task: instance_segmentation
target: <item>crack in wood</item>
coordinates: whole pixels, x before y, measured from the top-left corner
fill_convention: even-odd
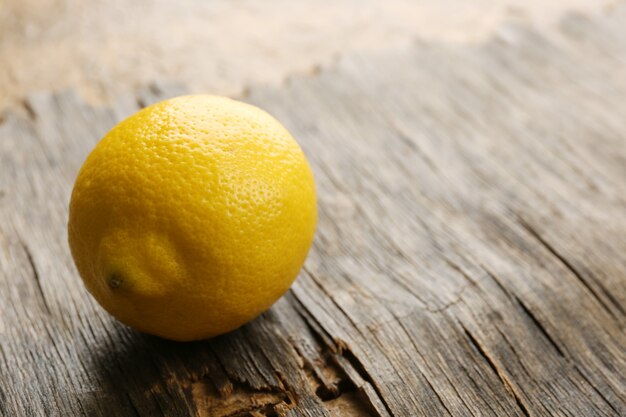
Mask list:
[[[214,417],[238,417],[255,415],[273,417],[282,417],[299,404],[299,392],[291,386],[288,380],[279,369],[273,368],[271,371],[275,378],[273,383],[264,375],[264,385],[259,385],[257,381],[254,385],[235,369],[228,367],[222,362],[222,358],[211,344],[207,344],[207,348],[212,352],[221,373],[226,380],[220,382],[220,378],[214,379],[206,373],[195,380],[192,384],[191,389],[193,401],[200,416]],[[259,368],[260,354],[266,363],[271,364],[272,360],[262,346],[258,347],[246,360],[259,374],[263,374],[263,370]]]
[[[520,216],[517,216],[518,224],[531,236],[537,241],[552,255],[570,272],[576,277],[583,286],[587,289],[610,316],[619,321],[619,319],[613,310],[616,309],[626,316],[626,310],[618,304],[613,297],[607,297],[613,307],[609,306],[592,286],[574,266],[549,243],[527,222]],[[606,290],[602,292],[606,295]]]
[[[532,312],[517,296],[513,296],[515,300],[519,305],[526,315],[532,321],[535,326],[541,333],[548,342],[560,356],[565,358],[566,356],[563,350],[559,347],[557,343],[554,339],[549,333],[545,327]]]
[[[360,376],[365,381],[373,388],[382,404],[383,404],[387,412],[390,416],[394,416],[394,415],[386,399],[382,393],[380,388],[365,367],[348,346],[345,342],[338,345],[340,354],[353,368]]]
[[[348,400],[346,394],[354,393],[357,389],[355,383],[349,379],[346,373],[335,359],[335,353],[327,347],[319,346],[322,350],[320,353],[320,360],[313,363],[301,353],[295,343],[293,346],[303,363],[302,368],[305,372],[309,383],[316,396],[323,402],[329,402],[344,396],[344,401],[352,402],[358,400],[352,397]],[[354,407],[365,406],[365,403],[359,401],[360,404],[354,404]]]
[[[338,352],[337,348],[330,334],[324,329],[322,325],[306,307],[298,296],[296,292],[292,290],[292,294],[295,302],[294,309],[299,316],[300,316],[311,333],[318,346],[330,349],[334,355]]]
[[[297,303],[305,312],[295,309],[296,313],[301,317],[315,341],[320,357],[320,362],[314,364],[304,356],[297,345],[290,340],[291,344],[303,363],[304,370],[309,372],[315,381],[312,385],[315,393],[324,403],[342,398],[342,408],[350,407],[361,412],[353,415],[363,417],[367,415],[379,415],[372,404],[365,400],[367,396],[366,392],[358,386],[356,382],[350,378],[348,373],[339,360],[337,354],[347,361],[364,381],[374,389],[380,402],[385,404],[384,399],[381,394],[373,385],[372,381],[365,378],[363,374],[345,354],[349,350],[345,343],[336,344],[327,335],[317,322],[313,324],[314,318],[306,313],[306,308],[294,294]],[[328,385],[324,380],[328,380],[320,375],[325,370],[333,372],[335,377],[332,385]],[[351,396],[355,391],[358,396]],[[386,410],[392,415],[390,411]]]
[[[300,351],[302,348],[292,340],[288,339],[295,352],[300,358],[302,368],[305,372],[311,386],[317,396],[323,401],[327,401],[335,398],[350,390],[349,388],[341,385],[345,380],[346,376],[344,372],[338,368],[336,363],[333,367],[328,361],[329,356],[333,357],[336,352],[326,345],[325,342],[317,332],[299,311],[298,313],[303,320],[309,331],[313,336],[319,352],[319,360],[314,363]],[[331,378],[325,375],[331,373]]]
[[[535,380],[534,379],[531,374],[522,360],[524,356],[520,354],[515,346],[509,339],[509,338],[505,332],[503,332],[497,325],[493,327],[498,333],[511,351],[516,359],[520,368],[525,374],[529,381]]]
[[[507,392],[508,392],[513,396],[516,403],[525,417],[532,417],[527,407],[526,407],[508,379],[505,373],[496,363],[482,346],[477,339],[468,329],[461,325],[465,334],[477,353],[482,357],[503,384]]]
[[[318,349],[318,353],[324,362],[321,366],[328,366],[340,375],[335,390],[330,390],[332,397],[323,392],[315,392],[320,399],[325,402],[341,399],[349,402],[355,410],[361,410],[355,416],[364,417],[368,415],[383,415],[394,416],[379,388],[346,343],[339,339],[332,339],[321,325],[308,311],[294,292],[294,298],[296,302],[296,312],[302,319],[313,337]],[[375,395],[377,400],[385,409],[381,413],[372,402],[370,395]],[[317,374],[320,370],[320,364],[311,364]],[[306,360],[297,347],[294,347],[304,363]],[[346,406],[345,402],[342,406]]]
[[[489,270],[485,265],[481,264],[479,264],[480,267],[485,273],[496,285],[502,292],[504,294],[510,299],[514,297],[509,290],[504,287],[504,286],[496,276],[496,275]]]
[[[296,406],[293,394],[289,391],[277,388],[260,389],[252,387],[245,381],[229,378],[232,388],[228,393],[220,392],[213,384],[201,379],[190,384],[190,390],[197,414],[201,417],[243,417],[255,413],[267,416],[283,416],[292,408]]]

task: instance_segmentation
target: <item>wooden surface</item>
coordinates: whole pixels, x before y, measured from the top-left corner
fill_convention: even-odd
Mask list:
[[[333,68],[312,76],[291,79],[279,88],[253,88],[245,99],[270,111],[295,134],[310,159],[318,182],[320,221],[314,248],[293,289],[261,318],[230,334],[198,343],[173,343],[137,333],[112,320],[85,292],[72,263],[66,241],[67,203],[76,171],[96,141],[116,122],[141,106],[178,92],[159,84],[108,107],[90,107],[73,93],[32,95],[23,110],[6,114],[0,126],[0,416],[521,416],[626,416],[626,13],[623,7],[597,23],[573,15],[563,22],[562,35],[547,39],[523,28],[507,27],[491,42],[476,46],[418,44],[408,50],[340,59]]]

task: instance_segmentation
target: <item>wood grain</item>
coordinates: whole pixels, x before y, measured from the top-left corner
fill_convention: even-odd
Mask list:
[[[261,318],[228,335],[202,342],[179,344],[140,334],[113,321],[85,292],[73,266],[66,241],[67,205],[75,173],[94,144],[114,123],[144,105],[182,91],[158,84],[107,107],[90,107],[72,92],[29,96],[23,111],[5,114],[0,129],[0,416],[509,416],[626,416],[626,15],[623,6],[596,22],[574,14],[563,21],[560,34],[548,39],[523,27],[507,26],[489,42],[479,45],[417,44],[403,51],[340,58],[334,67],[313,76],[293,78],[280,88],[253,88],[245,99],[270,111],[293,132],[310,158],[318,184],[320,221],[314,248],[294,288]]]

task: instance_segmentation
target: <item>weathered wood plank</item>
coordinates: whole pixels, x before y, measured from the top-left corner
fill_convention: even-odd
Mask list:
[[[140,334],[115,322],[90,299],[74,270],[66,242],[67,204],[74,176],[91,147],[115,122],[141,106],[181,92],[180,88],[157,84],[110,107],[92,107],[70,92],[28,97],[24,114],[8,113],[0,125],[0,416],[28,415],[149,416],[377,416],[626,416],[626,55],[626,6],[597,22],[573,15],[564,20],[561,34],[547,38],[522,27],[509,26],[483,45],[417,44],[408,49],[376,55],[343,57],[334,67],[313,76],[290,79],[283,87],[253,88],[245,99],[271,111],[296,135],[312,162],[318,184],[320,220],[315,246],[294,288],[268,312],[236,332],[209,341],[179,344]]]

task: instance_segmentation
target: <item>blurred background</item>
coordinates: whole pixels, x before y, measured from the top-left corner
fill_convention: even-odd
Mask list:
[[[331,64],[337,55],[354,51],[396,48],[419,39],[449,42],[475,42],[487,36],[506,20],[521,20],[541,30],[551,30],[565,12],[578,11],[591,15],[600,13],[617,2],[608,0],[440,0],[436,1],[392,0],[381,1],[363,0],[264,0],[191,0],[182,2],[165,0],[0,0],[0,109],[16,104],[32,91],[75,88],[89,101],[106,100],[155,80],[182,82],[192,91],[238,96],[248,85],[280,82],[290,74],[312,72],[318,67]]]

